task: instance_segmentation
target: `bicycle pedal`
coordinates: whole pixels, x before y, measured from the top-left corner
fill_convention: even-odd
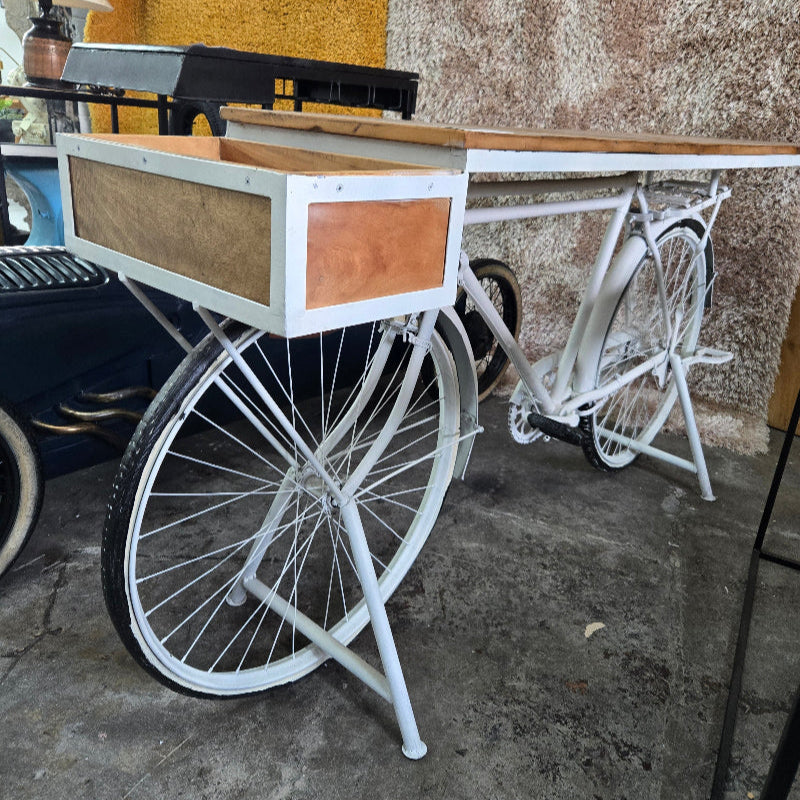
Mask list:
[[[527,420],[532,427],[537,428],[546,436],[558,439],[574,445],[580,445],[582,441],[582,435],[580,429],[565,424],[557,421],[549,417],[533,412],[529,412]]]

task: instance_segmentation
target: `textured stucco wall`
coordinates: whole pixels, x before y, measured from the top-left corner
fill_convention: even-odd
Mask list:
[[[198,41],[253,50],[382,66],[414,70],[421,74],[417,118],[453,122],[726,136],[800,141],[800,117],[796,95],[800,80],[800,5],[794,0],[726,0],[680,0],[668,6],[649,0],[389,0],[368,0],[328,2],[273,0],[259,6],[218,2],[186,7],[174,1],[119,0],[112,15],[91,14],[86,37],[95,41],[131,41],[172,44]],[[696,369],[690,378],[700,409],[700,425],[705,440],[750,452],[766,446],[766,408],[777,370],[780,348],[800,267],[800,236],[794,224],[800,204],[800,190],[790,171],[727,174],[735,195],[723,207],[714,235],[719,275],[715,289],[715,310],[706,319],[702,343],[731,349],[737,358],[728,366]],[[467,233],[467,250],[473,255],[505,258],[519,274],[525,298],[524,347],[533,358],[563,344],[604,223],[601,214],[532,223],[487,226]]]
[[[794,0],[704,2],[684,0],[668,4],[645,0],[389,0],[386,66],[420,72],[418,119],[465,123],[706,135],[800,141],[797,91],[800,86],[800,5]],[[731,349],[736,357],[732,365],[697,368],[690,378],[701,409],[699,421],[705,440],[748,451],[764,448],[766,440],[766,408],[778,366],[779,352],[800,267],[800,233],[797,227],[800,186],[789,171],[726,174],[734,194],[721,211],[714,236],[719,270],[713,312],[706,320],[701,343]],[[526,303],[522,334],[526,351],[533,357],[564,343],[567,331],[563,320],[573,313],[604,223],[600,214],[566,220],[494,226],[468,232],[468,252],[475,256],[495,256],[508,260],[520,276]]]

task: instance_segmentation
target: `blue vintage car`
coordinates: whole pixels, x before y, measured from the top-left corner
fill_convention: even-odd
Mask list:
[[[44,479],[119,456],[148,402],[182,358],[183,352],[113,275],[92,264],[73,257],[60,247],[13,247],[0,251],[0,418],[0,571],[7,568],[31,531],[41,500]],[[201,336],[201,324],[188,303],[163,293],[151,292],[152,299],[190,341]]]

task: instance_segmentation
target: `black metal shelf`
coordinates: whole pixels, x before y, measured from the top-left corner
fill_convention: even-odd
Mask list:
[[[306,102],[393,111],[408,119],[415,111],[418,74],[346,64],[247,52],[198,44],[180,47],[81,43],[71,48],[62,77],[68,84],[112,88],[118,91],[141,91],[155,93],[160,132],[189,133],[194,117],[201,113],[208,117],[213,133],[222,134],[223,126],[218,116],[219,106],[229,103],[248,103],[271,109],[276,99],[290,99],[298,112]]]

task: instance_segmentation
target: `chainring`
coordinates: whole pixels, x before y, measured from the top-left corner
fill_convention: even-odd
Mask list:
[[[530,425],[528,421],[528,415],[533,411],[538,411],[537,404],[531,399],[521,380],[517,385],[509,401],[508,425],[511,436],[517,443],[528,444],[544,436],[543,432],[538,428]]]

